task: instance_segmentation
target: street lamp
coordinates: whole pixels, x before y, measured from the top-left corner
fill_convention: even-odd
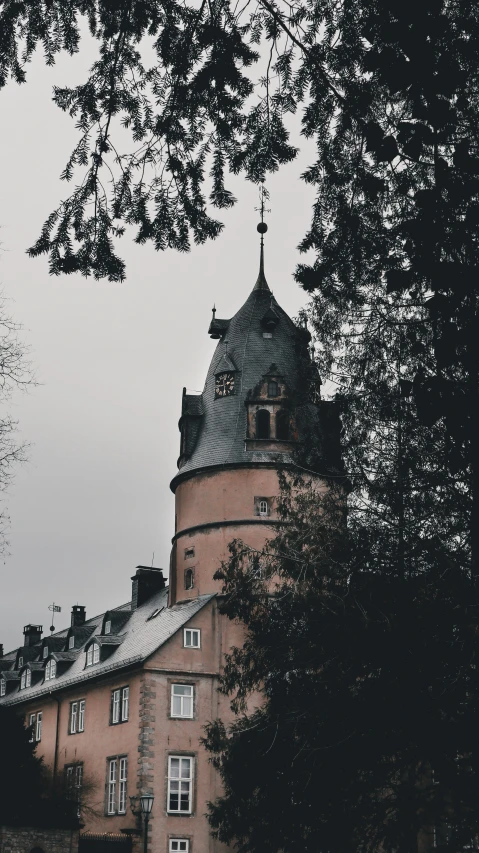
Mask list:
[[[148,823],[154,800],[154,796],[151,794],[143,794],[140,798],[141,811],[143,815],[144,821],[144,853],[147,853],[148,831]]]

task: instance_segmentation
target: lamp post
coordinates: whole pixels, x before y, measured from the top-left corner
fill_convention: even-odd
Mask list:
[[[140,797],[141,810],[144,820],[144,853],[147,853],[148,833],[148,823],[154,800],[154,796],[151,794],[145,794]]]

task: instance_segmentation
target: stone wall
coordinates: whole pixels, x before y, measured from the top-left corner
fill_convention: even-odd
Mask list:
[[[38,828],[30,827],[12,827],[0,826],[0,853],[31,853],[34,847],[38,849],[34,853],[39,853],[38,847],[45,853],[78,853],[79,830]]]

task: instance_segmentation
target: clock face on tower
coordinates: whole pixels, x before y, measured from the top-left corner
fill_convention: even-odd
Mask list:
[[[233,395],[234,393],[234,373],[230,372],[224,372],[215,376],[215,399]]]

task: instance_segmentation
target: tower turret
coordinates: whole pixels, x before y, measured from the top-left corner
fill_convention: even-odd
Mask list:
[[[263,236],[268,227],[262,221],[258,227],[261,237],[259,275],[247,301],[230,320],[217,319],[214,311],[209,333],[218,341],[201,395],[184,395],[180,422],[181,448],[177,473],[171,484],[176,503],[176,529],[173,544],[170,578],[171,601],[175,602],[220,589],[213,575],[227,554],[228,543],[235,538],[241,538],[253,547],[261,548],[278,522],[275,505],[279,491],[277,468],[294,464],[294,452],[302,438],[302,424],[320,424],[320,380],[308,350],[309,335],[305,329],[296,325],[276,301],[265,278]]]

